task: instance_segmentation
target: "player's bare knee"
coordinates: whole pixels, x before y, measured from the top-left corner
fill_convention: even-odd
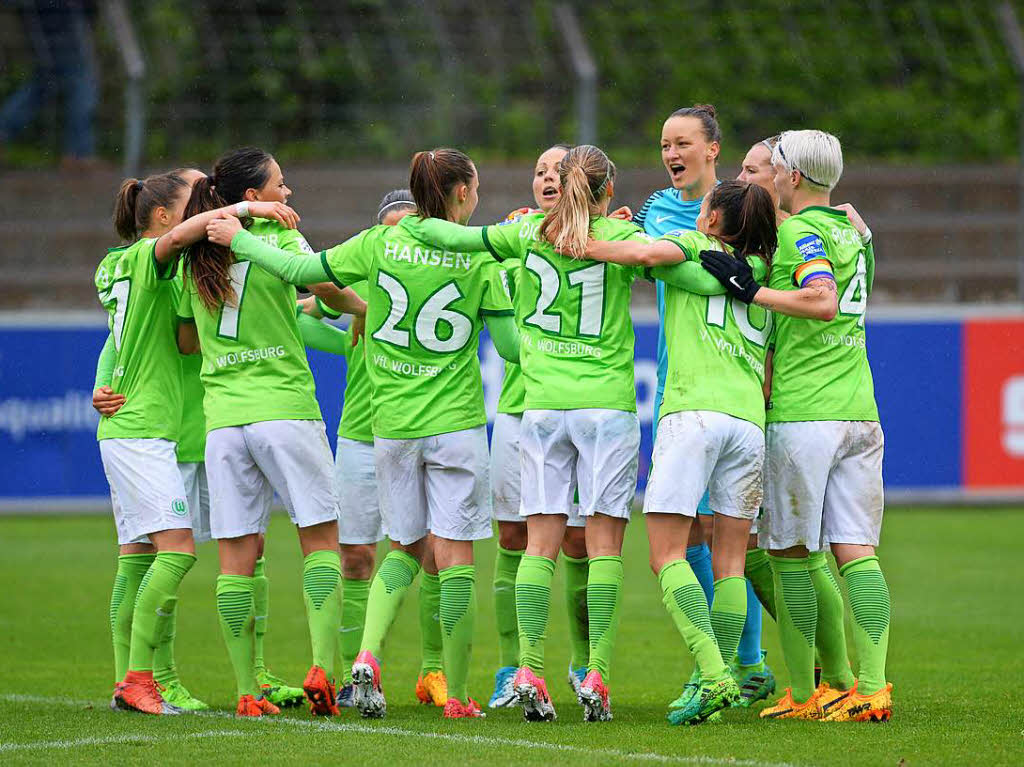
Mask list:
[[[499,535],[499,543],[500,547],[508,551],[521,551],[527,548],[527,527],[525,522],[504,522],[498,521]]]
[[[354,580],[367,580],[372,576],[375,557],[375,546],[371,544],[343,544],[341,548],[342,572],[344,578]]]

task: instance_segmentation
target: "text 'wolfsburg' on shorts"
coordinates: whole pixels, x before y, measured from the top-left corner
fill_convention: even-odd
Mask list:
[[[535,514],[571,514],[573,509],[574,490],[578,486],[580,516],[588,517],[598,513],[619,518],[629,519],[636,487],[640,438],[639,422],[635,412],[606,409],[581,409],[577,410],[526,410],[523,415],[520,439],[522,476],[521,515],[525,517]]]
[[[390,539],[405,546],[419,540],[429,532],[441,538],[464,541],[486,539],[492,536],[492,520],[486,427],[481,426],[432,436],[407,439],[390,439],[375,437],[374,445],[380,503],[384,526]]]
[[[335,460],[335,487],[339,505],[339,543],[348,545],[377,543],[385,537],[379,501],[375,462],[374,444],[350,439],[338,436]]]
[[[765,483],[765,509],[759,532],[759,544],[763,549],[778,550],[800,545],[812,551],[824,550],[832,543],[878,545],[884,506],[882,471],[884,438],[880,423],[873,421],[804,421],[768,423]]]
[[[192,529],[186,493],[176,458],[176,444],[170,440],[150,438],[115,438],[99,440],[102,463],[110,489],[112,505],[119,546],[134,543],[149,543],[149,534],[174,529]]]
[[[743,519],[755,519],[762,502],[762,478],[765,448],[764,434],[758,426],[750,422],[721,412],[700,410],[672,412],[660,418],[652,461],[652,472],[644,499],[644,513],[671,513],[694,517],[706,488],[710,496],[710,505],[715,513]]]
[[[211,430],[207,436],[205,460],[211,503],[211,528],[214,539],[233,538],[265,531],[275,490],[281,499],[293,523],[302,528],[337,520],[338,508],[334,490],[333,461],[323,422],[319,420],[273,420]]]

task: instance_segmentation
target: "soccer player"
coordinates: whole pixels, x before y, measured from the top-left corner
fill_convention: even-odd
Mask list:
[[[704,199],[695,231],[677,230],[650,244],[591,242],[587,256],[628,265],[655,267],[653,275],[666,284],[665,332],[668,348],[668,382],[644,506],[651,551],[651,563],[661,585],[666,606],[694,654],[701,673],[701,688],[684,706],[670,711],[669,722],[693,725],[740,701],[740,690],[728,667],[738,648],[747,610],[747,583],[742,574],[751,524],[761,504],[764,449],[764,361],[772,322],[770,313],[729,300],[715,280],[694,286],[688,282],[702,250],[726,251],[730,258],[743,258],[751,263],[756,279],[765,280],[776,241],[775,212],[771,197],[758,186],[737,182],[720,183]],[[685,557],[689,529],[704,492],[709,485],[714,513],[714,597],[709,616],[701,589]]]
[[[551,721],[556,715],[543,676],[545,639],[554,563],[573,504],[573,486],[579,486],[579,512],[585,517],[586,545],[590,561],[587,590],[589,649],[588,672],[578,692],[586,722],[611,720],[608,682],[622,590],[621,544],[635,491],[639,438],[633,371],[633,332],[629,309],[630,287],[639,270],[614,264],[584,262],[587,239],[650,239],[631,223],[606,217],[613,192],[615,167],[600,148],[583,145],[572,148],[558,165],[561,194],[549,213],[524,216],[514,222],[478,229],[460,228],[436,221],[424,222],[423,233],[450,248],[485,246],[498,259],[518,258],[521,262],[517,304],[523,330],[522,369],[527,390],[520,440],[522,463],[521,515],[527,517],[528,543],[517,573],[516,590],[521,666],[513,682],[527,721]]]
[[[262,244],[227,217],[208,227],[208,236],[293,283],[305,284],[329,277],[340,285],[368,280],[370,294],[366,353],[373,392],[373,429],[377,478],[383,519],[393,546],[371,584],[361,650],[352,669],[357,706],[365,717],[380,717],[386,713],[379,659],[381,646],[406,592],[420,568],[428,532],[434,533],[434,554],[439,570],[443,657],[449,697],[444,710],[445,718],[476,718],[483,715],[477,703],[467,695],[467,680],[475,613],[475,577],[472,542],[492,535],[484,406],[477,350],[479,332],[485,322],[500,353],[506,359],[518,360],[519,344],[513,312],[496,263],[487,256],[464,251],[438,250],[416,232],[420,215],[465,222],[478,204],[478,177],[471,159],[454,149],[437,149],[414,155],[409,179],[418,212],[392,227],[376,226],[321,254],[319,258],[292,254]]]
[[[154,714],[180,713],[180,709],[168,705],[162,697],[153,674],[155,650],[168,633],[170,619],[174,614],[179,584],[195,562],[189,507],[175,452],[181,424],[182,396],[181,365],[175,344],[175,302],[178,293],[174,280],[179,252],[203,237],[210,214],[182,223],[182,215],[191,190],[187,182],[173,173],[151,176],[144,180],[126,179],[117,197],[114,219],[117,232],[128,245],[110,250],[96,271],[95,283],[100,300],[110,316],[110,343],[114,350],[109,387],[124,399],[116,411],[102,417],[97,432],[105,474],[109,483],[120,552],[110,607],[117,684],[111,706]],[[283,215],[267,206],[266,215]]]
[[[520,515],[520,464],[519,435],[525,403],[525,387],[520,366],[507,360],[491,440],[491,474],[493,510],[499,533],[493,583],[495,612],[498,630],[500,667],[495,675],[495,688],[488,705],[493,708],[510,706],[517,702],[513,681],[519,665],[519,643],[515,588],[516,574],[527,544],[527,523]],[[575,695],[586,674],[589,652],[586,595],[588,565],[583,520],[578,514],[570,514],[561,547],[565,567],[565,598],[569,622],[571,652],[568,679]],[[509,214],[510,221],[523,215],[549,212],[559,198],[561,190],[557,167],[571,147],[565,144],[554,144],[537,158],[531,187],[537,208],[521,208]],[[511,258],[502,264],[513,298],[517,289],[520,261]],[[625,215],[621,208],[616,214]]]
[[[792,686],[777,704],[760,712],[762,717],[872,721],[887,720],[891,715],[891,685],[884,680],[891,606],[888,588],[875,554],[883,511],[882,463],[883,441],[866,350],[864,318],[874,272],[873,258],[845,211],[830,207],[831,192],[841,176],[843,165],[840,142],[833,136],[816,130],[783,132],[772,155],[780,207],[791,214],[780,227],[779,246],[767,287],[758,286],[744,266],[706,253],[701,260],[735,298],[776,312],[771,398],[768,410],[765,518],[760,540],[770,551],[775,577],[777,619]],[[817,565],[808,555],[830,548],[848,585],[860,669],[856,680],[847,666],[842,610],[820,608],[836,604],[837,587],[827,566]],[[815,645],[822,660],[822,684],[816,688],[812,677]]]
[[[217,582],[217,603],[222,632],[237,679],[239,716],[259,716],[280,710],[264,696],[257,676],[255,622],[256,569],[260,535],[266,528],[273,494],[276,490],[297,528],[304,557],[303,586],[314,660],[302,686],[314,715],[336,715],[333,667],[340,613],[340,559],[337,540],[337,503],[332,482],[332,459],[296,319],[295,289],[245,261],[236,261],[229,251],[206,241],[191,247],[186,258],[185,288],[180,305],[179,348],[186,353],[202,350],[207,434],[206,465],[211,501],[211,530],[219,545],[221,572]],[[196,182],[187,212],[196,213],[220,206],[227,199],[242,199],[227,215],[249,216],[267,186],[277,195],[288,196],[280,168],[271,156],[254,148],[230,152],[216,162],[211,176]],[[275,223],[253,216],[252,232],[278,244],[302,238]]]

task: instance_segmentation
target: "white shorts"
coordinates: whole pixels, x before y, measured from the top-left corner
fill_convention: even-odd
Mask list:
[[[374,446],[380,503],[384,525],[391,540],[404,545],[420,540],[428,533],[451,540],[478,540],[492,537],[490,489],[486,426],[472,428],[428,437],[408,439],[375,438]]]
[[[340,510],[339,523],[339,542],[343,544],[374,544],[385,538],[378,496],[374,450],[374,444],[345,438],[338,436],[335,460],[335,488]]]
[[[764,512],[759,533],[759,546],[773,551],[801,545],[812,551],[824,550],[832,543],[878,545],[884,505],[882,475],[884,439],[879,422],[847,421],[807,421],[768,424]]]
[[[547,514],[571,515],[573,508],[574,490],[578,484],[580,514],[585,518],[597,513],[620,518],[629,519],[636,488],[640,429],[636,413],[609,409],[581,409],[577,410],[528,410],[524,413],[520,437],[522,482],[520,515]]]
[[[178,467],[181,474],[188,501],[190,516],[192,522],[193,536],[195,543],[203,543],[211,540],[209,491],[205,468],[205,464],[201,462],[179,462]]]
[[[102,463],[109,486],[119,546],[134,543],[149,543],[148,534],[173,529],[191,529],[188,500],[176,458],[176,444],[169,440],[144,438],[140,439],[104,439],[99,441]]]
[[[337,520],[338,508],[334,490],[331,453],[323,421],[308,420],[275,420],[217,429],[208,432],[205,455],[211,506],[211,529],[214,539],[233,538],[265,531],[275,490],[281,499],[293,523],[302,528]]]
[[[764,432],[753,423],[727,414],[713,411],[682,411],[668,414],[660,419],[652,461],[652,472],[645,495],[644,513],[671,513],[694,517],[706,488],[710,495],[710,504],[715,513],[738,518],[754,520],[762,503],[762,481],[765,446]]]

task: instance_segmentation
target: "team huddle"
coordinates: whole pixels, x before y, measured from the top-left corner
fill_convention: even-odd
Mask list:
[[[185,168],[122,183],[113,219],[125,245],[108,251],[94,278],[111,330],[97,364],[94,406],[102,414],[97,436],[112,499],[119,554],[110,607],[116,681],[111,708],[166,715],[205,709],[178,678],[174,655],[178,587],[195,562],[195,543],[217,539],[220,564],[215,605],[237,687],[239,716],[265,716],[307,701],[313,715],[331,716],[353,706],[365,717],[384,717],[387,707],[382,678],[387,635],[418,575],[421,669],[414,694],[452,719],[485,715],[467,689],[477,602],[473,543],[499,533],[493,583],[499,663],[490,708],[520,706],[527,722],[557,718],[545,677],[545,650],[555,564],[562,552],[571,657],[567,675],[586,722],[611,720],[612,658],[623,594],[622,540],[634,506],[640,449],[629,294],[637,278],[655,281],[660,319],[654,453],[642,509],[664,606],[696,664],[668,712],[669,723],[695,725],[772,697],[777,683],[761,648],[762,606],[776,622],[791,685],[760,717],[883,722],[891,716],[891,687],[885,676],[891,598],[875,552],[881,528],[883,443],[866,351],[864,317],[875,266],[870,231],[852,207],[830,202],[844,165],[839,140],[818,130],[788,131],[750,147],[735,182],[715,177],[721,138],[713,106],[699,105],[674,111],[664,123],[660,151],[672,185],[651,195],[639,211],[612,209],[616,166],[597,146],[554,145],[536,160],[531,206],[492,226],[466,226],[478,203],[479,178],[471,158],[453,148],[418,152],[411,161],[409,188],[385,195],[373,226],[317,254],[303,238],[282,170],[270,153],[250,147],[227,152],[208,174]],[[264,538],[275,492],[298,532],[312,663],[300,687],[271,673],[263,650],[270,617]],[[331,352],[347,359],[343,410],[332,458],[304,346]],[[489,445],[478,349],[484,325],[506,368]],[[829,550],[847,584],[858,667],[855,676],[846,651],[844,599],[826,557]],[[391,548],[374,572],[377,544],[387,537]],[[323,320],[352,315],[345,331]]]

